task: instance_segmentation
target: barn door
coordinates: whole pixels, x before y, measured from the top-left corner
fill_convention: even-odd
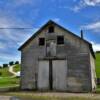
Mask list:
[[[53,88],[54,90],[65,91],[66,89],[66,84],[67,82],[66,81],[67,77],[66,79],[67,75],[67,67],[66,60],[54,60],[52,61],[53,67]]]
[[[45,60],[40,60],[39,63],[38,78],[38,89],[42,90],[46,90],[49,89],[49,61]]]

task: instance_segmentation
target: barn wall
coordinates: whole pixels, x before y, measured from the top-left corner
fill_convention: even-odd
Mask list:
[[[68,87],[68,91],[73,92],[71,91],[77,92],[81,92],[82,91],[86,92],[87,91],[91,91],[91,75],[89,67],[90,66],[89,61],[89,55],[87,54],[80,54],[78,55],[79,54],[75,55],[68,56],[68,85],[67,83]]]
[[[37,77],[38,63],[38,57],[41,56],[39,55],[44,56],[45,48],[44,47],[40,47],[38,48],[37,42],[36,45],[34,41],[34,45],[31,45],[28,49],[24,49],[22,52],[22,60],[21,58],[22,62],[21,60],[22,64],[22,65],[21,69],[22,67],[21,74],[22,74],[21,81],[21,88],[24,89],[28,89],[26,88],[31,89],[35,89],[36,87]]]
[[[55,33],[58,35],[64,35],[65,39],[65,45],[61,45],[57,46],[57,56],[65,56],[67,60],[68,65],[67,66],[68,73],[66,77],[67,83],[68,81],[67,85],[68,89],[67,90],[72,92],[85,91],[90,91],[91,89],[91,82],[90,80],[91,76],[89,66],[90,66],[89,59],[90,58],[88,44],[87,44],[84,42],[63,30],[57,27],[55,27]],[[45,32],[46,34],[48,26],[33,40],[22,50],[22,70],[21,75],[22,73],[21,82],[21,88],[24,89],[34,89],[36,88],[36,84],[38,68],[38,58],[41,56],[45,56],[45,46],[38,46],[38,38],[41,37],[45,37]]]
[[[90,52],[90,60],[91,72],[91,76],[92,88],[93,92],[94,91],[96,87],[96,78],[95,65],[95,61],[92,55],[91,54]]]

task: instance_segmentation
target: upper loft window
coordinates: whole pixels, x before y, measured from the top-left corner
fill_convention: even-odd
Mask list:
[[[48,33],[53,33],[54,31],[54,26],[50,26],[48,29]]]
[[[44,46],[45,44],[45,38],[39,38],[39,46]]]
[[[57,44],[64,44],[64,36],[57,36]]]

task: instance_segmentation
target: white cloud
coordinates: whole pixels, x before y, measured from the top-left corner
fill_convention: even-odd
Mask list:
[[[0,41],[0,49],[5,49],[6,48],[6,44],[5,43],[1,43]]]
[[[24,29],[16,30],[18,29],[0,29],[0,63],[2,64],[4,62],[6,63],[7,60],[8,62],[13,60],[16,61],[14,60],[18,60],[20,59],[20,55],[17,51],[17,50],[22,43],[28,39],[37,28],[33,28],[32,30],[26,29],[22,30]],[[0,28],[10,28],[14,27],[15,28],[20,27],[24,27],[28,28],[26,27],[32,27],[26,23],[19,20],[12,18],[7,17],[9,16],[0,16]]]
[[[89,6],[93,7],[98,6],[100,6],[100,0],[80,0],[78,4],[73,7],[72,10],[75,12],[77,12],[82,9]]]
[[[85,30],[91,30],[95,32],[100,32],[100,21],[92,23],[85,25],[81,26],[81,28],[83,28]]]
[[[5,63],[9,63],[11,61],[20,61],[20,56],[18,55],[15,56],[15,55],[3,53],[0,53],[0,60],[1,58],[0,65],[1,65]]]
[[[12,18],[7,17],[9,16],[5,16],[1,17],[0,15],[0,28],[4,28],[4,29],[0,29],[0,39],[11,41],[15,42],[19,42],[21,39],[23,42],[24,38],[26,38],[30,36],[29,32],[30,34],[32,31],[33,30],[26,29],[22,30],[24,29],[17,30],[19,29],[5,29],[6,28],[25,28],[23,27],[28,28],[26,27],[30,28],[31,26],[24,22],[23,21]]]
[[[99,4],[100,4],[100,0],[84,0],[84,3],[89,6],[95,6]]]
[[[0,4],[6,5],[4,7],[3,5],[3,10],[1,6],[0,11],[0,28],[25,28],[23,27],[28,28],[26,27],[30,28],[33,27],[33,29],[19,29],[21,30],[15,29],[0,29],[0,63],[3,63],[5,61],[10,60],[14,58],[15,59],[20,58],[19,52],[17,50],[22,43],[23,45],[24,41],[26,41],[32,34],[32,33],[38,29],[38,27],[34,27],[32,26],[34,21],[37,17],[39,12],[39,8],[38,8],[41,4],[41,0],[13,0],[10,2],[5,2],[2,0],[0,2]],[[28,14],[29,16],[27,20],[25,14],[26,13],[28,12],[28,10],[25,10],[25,6],[27,9],[27,7],[31,10]]]
[[[93,47],[93,49],[96,53],[96,51],[100,51],[100,43],[97,43],[91,42]]]
[[[54,18],[53,20],[56,22],[60,22],[60,18]]]

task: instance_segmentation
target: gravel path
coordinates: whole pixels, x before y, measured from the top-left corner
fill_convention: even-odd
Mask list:
[[[28,93],[35,96],[44,96],[57,97],[84,97],[88,98],[91,97],[96,98],[100,98],[100,94],[86,93],[59,93],[53,92],[55,93]],[[22,94],[26,95],[24,94],[29,95],[25,93],[26,94],[22,93]]]
[[[100,94],[92,94],[92,93],[49,93],[49,92],[48,93],[33,93],[33,92],[30,92],[30,93],[29,92],[19,92],[19,93],[15,93],[15,94],[22,94],[20,96],[49,96],[49,97],[63,97],[66,98],[66,97],[83,97],[83,98],[87,98],[91,100],[91,97],[93,100],[96,100],[97,99],[97,100],[100,100]],[[0,100],[10,100],[11,96],[0,96]],[[14,92],[13,95],[14,95]],[[12,94],[12,93],[11,93]],[[25,100],[26,100],[26,99]],[[76,99],[75,99],[76,100]]]
[[[11,96],[0,96],[0,100],[10,100]]]
[[[15,65],[11,66],[9,66],[9,72],[13,74],[15,76],[16,76],[16,72],[14,72],[13,68]]]
[[[86,93],[62,93],[58,92],[60,93],[55,92],[51,93],[52,92],[44,92],[46,93],[37,92],[39,93],[35,92],[21,92],[17,93],[10,93],[14,95],[14,94],[17,95],[15,94],[19,95],[17,94],[21,95],[20,94],[23,96],[43,96],[56,97],[66,97],[64,98],[69,97],[77,97],[90,98],[98,99],[99,98],[100,100],[100,94]]]

